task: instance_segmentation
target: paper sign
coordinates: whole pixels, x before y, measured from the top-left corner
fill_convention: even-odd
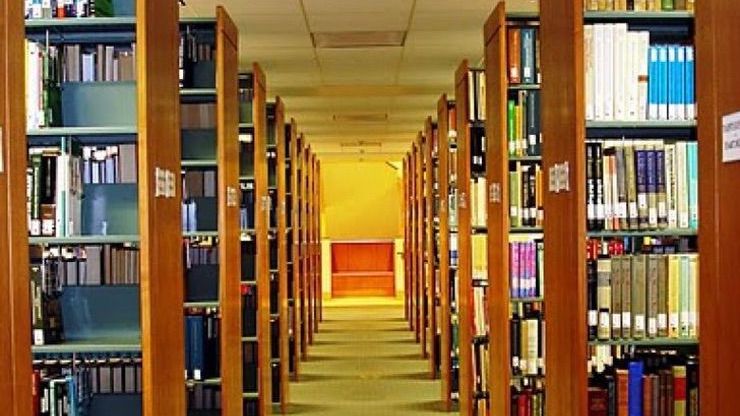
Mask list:
[[[722,127],[723,135],[723,162],[725,163],[737,161],[740,161],[740,111],[723,117]]]

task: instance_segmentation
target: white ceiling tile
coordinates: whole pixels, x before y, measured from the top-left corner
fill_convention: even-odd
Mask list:
[[[322,14],[338,14],[361,13],[402,13],[409,14],[414,0],[303,0],[306,10],[309,15]]]
[[[311,32],[365,31],[407,30],[409,19],[408,13],[404,12],[394,12],[389,12],[346,13],[331,13],[309,14],[308,18]]]

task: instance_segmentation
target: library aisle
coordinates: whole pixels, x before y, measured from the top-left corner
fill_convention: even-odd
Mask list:
[[[420,416],[441,414],[439,397],[440,385],[438,380],[429,380],[428,363],[420,358],[418,349],[403,317],[403,305],[386,302],[365,302],[358,304],[344,300],[338,305],[325,305],[325,319],[311,349],[308,361],[302,363],[300,381],[291,384],[291,401],[289,414],[330,416],[337,415],[391,415]]]

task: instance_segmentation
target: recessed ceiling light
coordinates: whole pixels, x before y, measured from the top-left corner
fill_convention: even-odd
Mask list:
[[[337,122],[352,123],[379,123],[388,121],[388,113],[363,113],[361,114],[337,114],[333,115],[333,121]]]
[[[384,47],[404,47],[407,31],[340,31],[338,32],[316,32],[311,34],[314,48],[361,48]]]

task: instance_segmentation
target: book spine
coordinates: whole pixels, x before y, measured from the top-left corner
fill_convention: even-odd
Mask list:
[[[647,153],[643,146],[637,146],[635,150],[636,164],[636,183],[638,212],[638,229],[647,229],[649,225],[648,216],[649,212],[648,201],[648,193],[647,184],[648,180],[647,165]]]
[[[647,165],[646,167],[647,179],[648,212],[648,229],[658,229],[658,183],[657,175],[658,177],[656,162],[657,157],[656,152],[653,146],[648,146],[645,152]]]
[[[524,83],[531,84],[536,83],[535,64],[535,28],[521,28],[521,66],[522,76],[521,78]]]
[[[629,379],[628,383],[629,395],[628,403],[629,409],[629,416],[642,416],[643,406],[643,389],[642,382],[644,369],[642,361],[631,361],[629,365],[628,375]]]
[[[668,222],[667,199],[665,161],[665,152],[663,144],[661,143],[656,145],[655,156],[655,163],[657,202],[657,210],[658,228],[663,229],[667,228]]]
[[[598,315],[598,276],[597,261],[594,259],[590,259],[587,264],[587,291],[588,295],[587,299],[588,315],[588,330],[589,340],[596,340],[598,337],[598,326],[599,320]]]
[[[698,143],[692,142],[687,144],[688,180],[688,212],[689,216],[688,223],[689,228],[696,230],[698,229],[699,222],[698,183]]]
[[[695,69],[694,46],[685,46],[685,52],[684,79],[685,83],[684,87],[685,91],[685,97],[686,107],[685,111],[687,120],[693,120],[696,118],[695,79]],[[689,0],[689,4],[693,5],[693,0]]]
[[[508,70],[509,82],[512,84],[516,84],[521,83],[521,72],[520,68],[521,62],[521,32],[519,28],[510,28],[507,33],[508,49]]]
[[[612,273],[611,260],[607,258],[602,258],[597,261],[597,299],[598,319],[597,338],[600,340],[608,340],[611,336],[611,306],[612,288],[611,275]]]

